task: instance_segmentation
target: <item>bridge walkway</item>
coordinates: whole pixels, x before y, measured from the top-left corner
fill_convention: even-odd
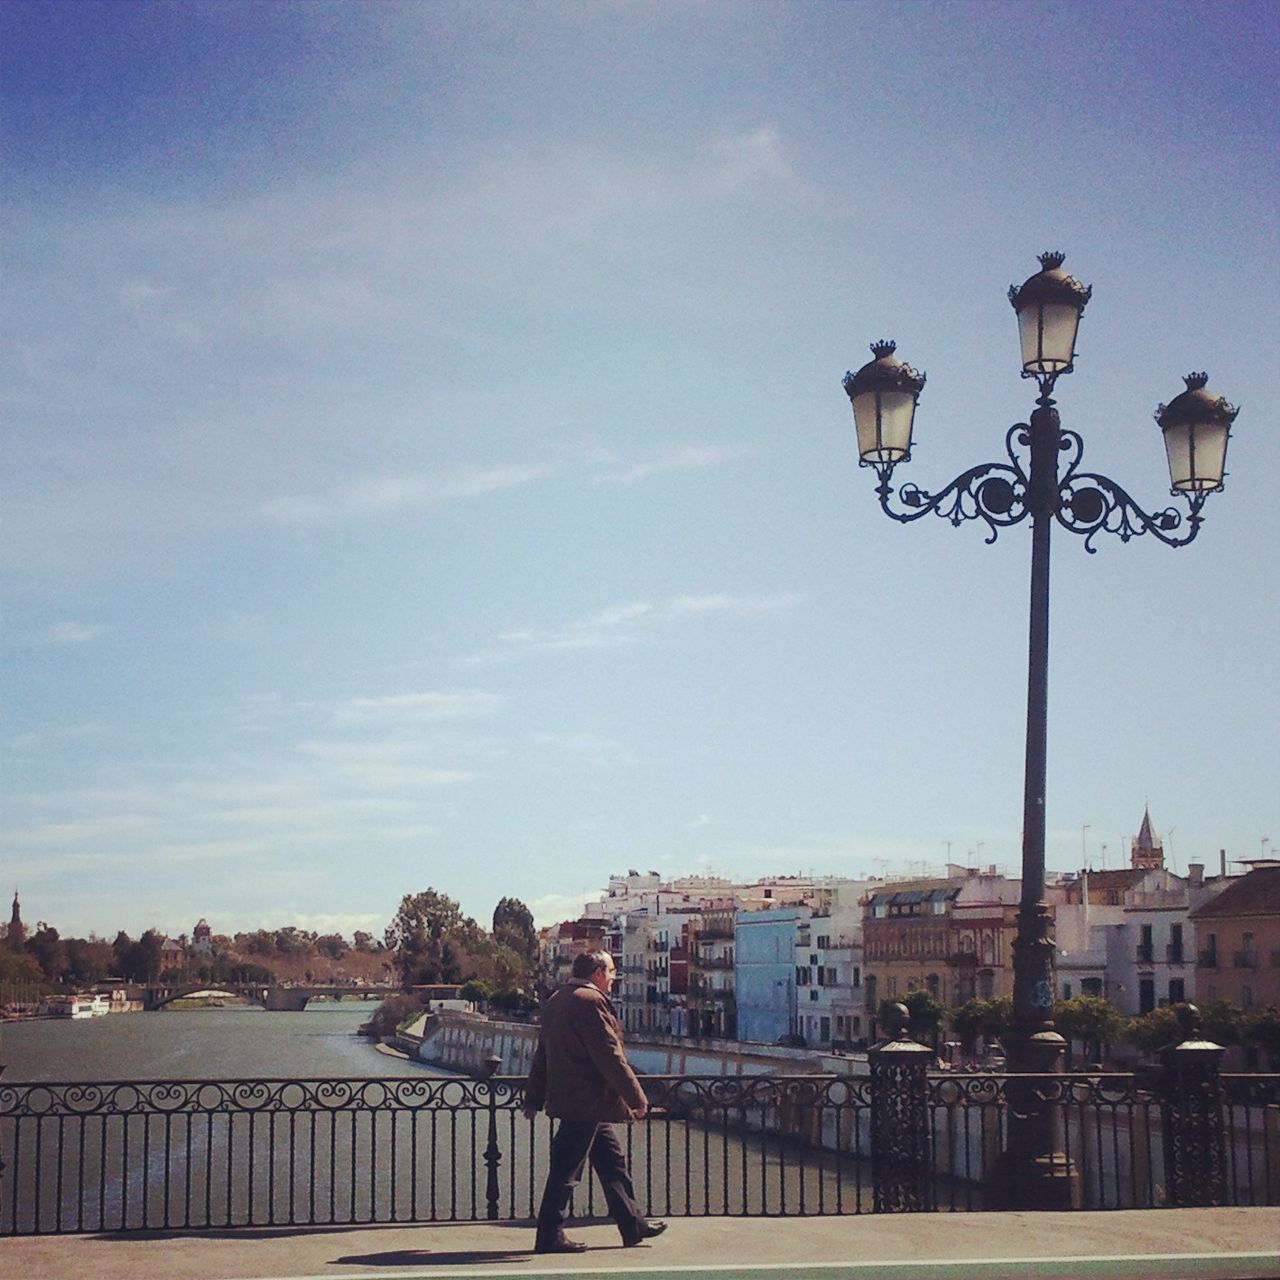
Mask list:
[[[954,1213],[789,1219],[678,1218],[663,1236],[639,1249],[624,1250],[611,1223],[573,1225],[571,1234],[592,1246],[584,1254],[565,1257],[532,1255],[532,1228],[526,1223],[280,1228],[53,1237],[15,1237],[0,1242],[0,1273],[15,1280],[373,1280],[443,1280],[449,1277],[567,1277],[571,1280],[770,1280],[774,1277],[817,1280],[1089,1280],[1097,1276],[1127,1280],[1177,1280],[1181,1277],[1248,1280],[1280,1276],[1280,1208],[1212,1208],[1070,1213]]]

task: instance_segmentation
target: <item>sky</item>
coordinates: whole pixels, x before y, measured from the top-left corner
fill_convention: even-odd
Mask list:
[[[1049,869],[1121,865],[1147,805],[1173,867],[1263,856],[1279,838],[1276,485],[1279,5],[1263,3],[508,3],[8,2],[0,7],[3,169],[0,887],[66,934],[276,927],[382,931],[403,895],[433,886],[486,925],[500,896],[522,898],[541,925],[570,915],[614,873],[875,875],[961,864],[1019,868],[1030,531],[887,520],[857,459],[843,378],[883,336],[927,376],[906,480],[937,490],[970,465],[1003,457],[1005,431],[1034,407],[1006,294],[1053,248],[1093,291],[1058,404],[1086,459],[1151,510],[1171,501],[1155,411],[1195,369],[1239,408],[1225,483],[1192,547],[1054,533],[1047,816]]]

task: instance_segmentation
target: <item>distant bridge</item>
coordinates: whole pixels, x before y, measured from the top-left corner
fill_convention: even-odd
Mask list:
[[[395,993],[395,989],[383,986],[313,985],[288,986],[275,984],[210,982],[206,981],[146,988],[144,1003],[146,1009],[162,1009],[177,1000],[197,997],[243,999],[272,1011],[303,1011],[310,1000],[320,997],[373,1000],[382,1000]]]

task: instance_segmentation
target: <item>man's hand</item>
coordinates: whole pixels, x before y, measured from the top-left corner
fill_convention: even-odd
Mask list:
[[[640,1121],[645,1119],[648,1109],[647,1105],[643,1105],[632,1110],[631,1116],[634,1121]]]
[[[529,1120],[534,1120],[540,1112],[541,1108],[529,1105],[525,1105],[522,1110],[524,1117]]]

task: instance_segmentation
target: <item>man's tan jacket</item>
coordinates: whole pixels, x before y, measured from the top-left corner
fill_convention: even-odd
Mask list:
[[[580,1121],[625,1122],[634,1110],[647,1105],[647,1098],[625,1056],[620,1025],[607,996],[589,980],[573,980],[554,993],[542,1009],[540,1034],[525,1091],[525,1106],[545,1109],[549,1116]]]

